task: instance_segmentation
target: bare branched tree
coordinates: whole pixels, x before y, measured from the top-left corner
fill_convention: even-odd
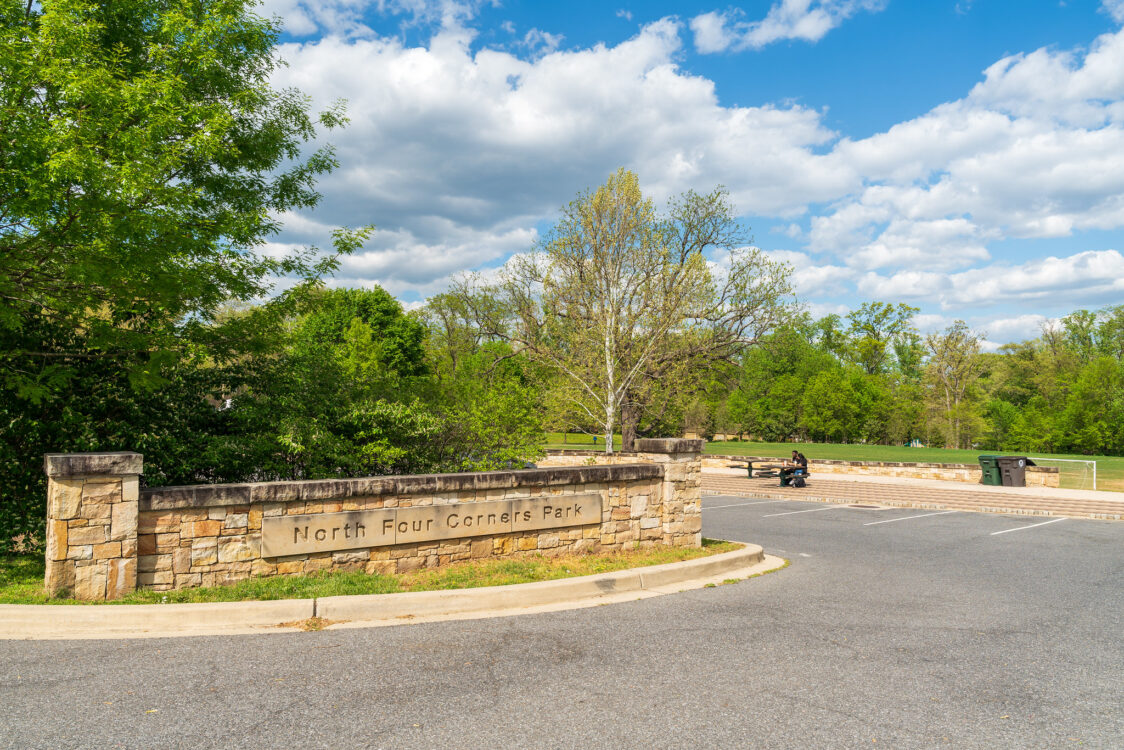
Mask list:
[[[733,359],[786,318],[790,309],[789,266],[769,260],[760,250],[747,246],[748,239],[734,218],[726,191],[719,188],[705,196],[691,191],[672,201],[664,216],[641,193],[636,175],[621,169],[602,186],[565,206],[560,220],[536,252],[512,258],[492,284],[471,276],[452,292],[471,308],[484,334],[511,342],[514,352],[522,352],[560,373],[566,400],[604,434],[606,452],[612,452],[614,430],[623,418],[626,451],[630,447],[642,414],[656,394],[692,390],[710,365]]]

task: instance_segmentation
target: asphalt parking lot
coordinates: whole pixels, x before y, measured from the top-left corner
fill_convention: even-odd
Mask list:
[[[18,748],[113,747],[542,747],[989,748],[1124,747],[1124,554],[1124,523],[904,509],[866,509],[813,503],[704,497],[704,534],[755,542],[792,561],[787,569],[748,581],[624,604],[538,615],[399,627],[230,637],[109,641],[0,643],[0,746]]]

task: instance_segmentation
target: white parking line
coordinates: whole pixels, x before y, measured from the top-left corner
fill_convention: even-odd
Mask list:
[[[1035,524],[1008,529],[991,533],[990,535],[996,535],[1016,531],[1033,528],[1058,522],[1068,520],[1067,516],[1062,518],[1058,518],[1053,520]]]
[[[862,524],[865,526],[881,524],[927,517],[955,513],[959,511],[952,510],[949,511],[930,513],[905,517],[890,519],[866,523]]]
[[[776,503],[784,503],[791,502],[788,500],[768,500],[765,501],[741,503],[718,506],[704,506],[701,510],[709,510],[734,507],[741,507],[753,505]]]
[[[769,514],[762,516],[762,518],[794,514],[820,511],[842,507],[843,506],[831,505],[830,506],[811,509],[809,510],[793,511],[775,514]]]

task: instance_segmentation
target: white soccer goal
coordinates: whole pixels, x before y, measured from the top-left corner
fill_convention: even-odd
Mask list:
[[[1074,489],[1097,489],[1097,469],[1095,460],[1066,459],[1039,457],[1028,457],[1037,465],[1058,468],[1060,473],[1060,487]]]

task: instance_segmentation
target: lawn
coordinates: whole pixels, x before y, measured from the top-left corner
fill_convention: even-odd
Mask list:
[[[569,449],[604,450],[603,436],[594,436],[582,433],[569,433],[549,432],[545,434],[547,439],[546,450]],[[619,450],[621,446],[621,435],[617,433],[614,437],[614,449]]]
[[[572,555],[555,557],[533,556],[523,558],[467,562],[400,575],[382,575],[359,572],[337,572],[249,579],[228,586],[184,589],[169,592],[141,591],[107,604],[148,604],[320,598],[328,596],[442,590],[495,586],[551,580],[689,560],[739,549],[742,544],[704,538],[702,548],[661,548],[592,555]],[[43,591],[45,564],[41,554],[0,557],[0,604],[96,604],[60,598],[48,598]]]

